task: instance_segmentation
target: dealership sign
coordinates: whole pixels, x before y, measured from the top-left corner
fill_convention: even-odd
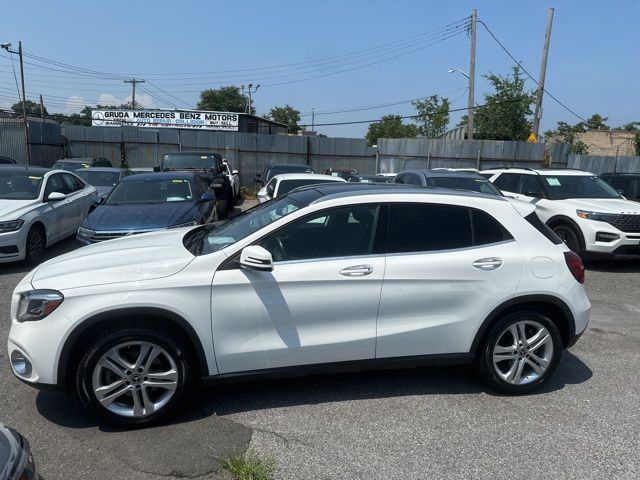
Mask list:
[[[239,113],[227,112],[197,111],[187,110],[92,110],[92,126],[121,126],[125,125],[141,127],[166,128],[181,128],[215,130],[238,131]]]

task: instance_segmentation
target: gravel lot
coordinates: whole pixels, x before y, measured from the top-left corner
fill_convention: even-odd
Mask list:
[[[640,477],[640,392],[636,381],[640,368],[640,261],[592,263],[587,272],[587,286],[593,306],[589,330],[571,351],[565,353],[558,372],[543,393],[519,398],[499,396],[484,389],[468,368],[435,368],[310,377],[301,379],[258,382],[205,389],[185,416],[166,426],[133,432],[113,432],[98,427],[72,399],[35,391],[13,378],[6,363],[7,314],[10,292],[28,269],[25,265],[0,265],[0,308],[6,319],[0,323],[0,421],[16,427],[28,437],[43,479],[93,478],[145,479],[191,477],[215,478],[216,458],[226,452],[250,447],[277,458],[279,479],[386,479],[501,478],[515,474],[525,478],[606,478],[635,479]],[[70,240],[52,249],[51,256],[74,248]]]

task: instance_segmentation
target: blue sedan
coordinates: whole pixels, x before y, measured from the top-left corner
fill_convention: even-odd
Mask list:
[[[217,202],[213,191],[205,180],[197,174],[180,172],[169,172],[134,175],[121,180],[106,199],[86,217],[78,231],[77,238],[81,244],[86,245],[119,237],[171,228],[185,227],[217,221]]]

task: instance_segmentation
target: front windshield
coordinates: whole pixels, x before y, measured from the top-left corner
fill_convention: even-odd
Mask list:
[[[91,167],[91,164],[87,162],[80,163],[78,162],[73,162],[59,161],[54,164],[53,169],[57,169],[69,171],[75,171],[79,169],[87,168]]]
[[[560,175],[556,176],[548,175],[543,175],[543,185],[548,193],[550,199],[589,198],[621,198],[621,195],[605,182],[596,176],[578,175]]]
[[[163,157],[163,162],[162,166],[164,170],[171,169],[211,169],[216,167],[216,156],[211,154],[201,153],[174,153],[172,154],[165,154]]]
[[[276,221],[306,206],[322,195],[314,190],[304,190],[268,201],[242,213],[220,226],[206,226],[190,231],[184,238],[184,246],[195,255],[205,255],[225,248],[241,240]]]
[[[437,187],[455,189],[465,190],[483,193],[491,195],[495,195],[502,196],[501,192],[487,180],[482,178],[455,177],[451,176],[452,177],[439,177],[431,178],[429,183]]]
[[[303,165],[275,165],[268,168],[264,181],[267,182],[276,175],[288,173],[315,173],[311,167]]]
[[[317,184],[334,183],[338,183],[333,180],[303,179],[296,179],[294,180],[281,180],[278,187],[278,196],[284,195],[297,188],[310,185]]]
[[[157,204],[171,202],[186,202],[193,201],[193,197],[190,183],[188,179],[183,179],[163,178],[165,179],[153,179],[129,180],[118,183],[104,204],[108,205],[141,204]]]
[[[0,172],[0,199],[26,200],[37,199],[39,195],[40,189],[43,182],[43,175],[32,175],[27,172],[23,173]]]
[[[81,170],[76,172],[76,175],[92,186],[114,186],[118,182],[119,178],[119,172],[103,171]]]

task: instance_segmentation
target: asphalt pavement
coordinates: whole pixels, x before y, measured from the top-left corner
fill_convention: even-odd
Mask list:
[[[227,453],[252,448],[277,459],[277,479],[403,479],[494,478],[633,479],[640,478],[640,388],[636,380],[640,371],[640,261],[598,262],[588,267],[586,286],[593,304],[591,324],[577,345],[565,353],[556,375],[541,393],[524,397],[499,396],[483,387],[470,368],[428,368],[308,377],[299,379],[253,382],[204,389],[184,413],[166,426],[127,432],[113,431],[99,427],[72,398],[39,392],[13,378],[6,359],[9,299],[15,285],[29,269],[24,264],[0,265],[0,311],[6,312],[0,326],[0,421],[19,429],[29,440],[43,479],[99,479],[218,478],[216,459]],[[72,241],[64,241],[47,254],[52,256],[75,248]]]

